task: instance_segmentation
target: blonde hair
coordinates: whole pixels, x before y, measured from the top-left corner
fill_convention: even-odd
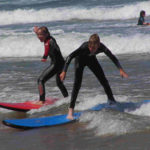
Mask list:
[[[90,47],[91,44],[99,44],[100,43],[100,39],[98,35],[99,34],[92,34],[89,39],[89,43],[88,41]]]

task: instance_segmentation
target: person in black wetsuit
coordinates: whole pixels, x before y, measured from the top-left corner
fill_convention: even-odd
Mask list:
[[[140,13],[140,16],[138,20],[138,24],[136,25],[150,25],[150,23],[145,22],[145,19],[146,13],[143,9]]]
[[[58,46],[56,41],[50,34],[47,28],[48,27],[39,27],[35,26],[34,29],[34,31],[41,42],[44,42],[45,51],[43,57],[41,61],[44,62],[47,60],[48,56],[51,58],[51,62],[50,66],[47,67],[42,73],[39,77],[38,80],[38,86],[40,98],[40,102],[37,104],[41,104],[44,103],[45,99],[45,82],[55,75],[56,75],[56,81],[57,85],[65,98],[66,96],[67,98],[68,94],[67,89],[65,87],[62,81],[61,81],[59,76],[63,68],[65,62],[60,50],[59,46]]]
[[[66,60],[63,71],[62,72],[60,75],[60,77],[62,81],[64,80],[66,75],[67,69],[72,59],[75,58],[75,76],[73,88],[72,92],[70,105],[67,117],[69,119],[73,119],[73,113],[77,96],[80,88],[81,86],[82,79],[84,67],[86,66],[90,67],[89,68],[95,75],[104,88],[105,91],[108,98],[108,102],[111,104],[113,104],[116,102],[113,96],[111,89],[103,71],[96,57],[96,54],[100,53],[104,53],[110,58],[120,71],[120,75],[123,77],[128,77],[128,76],[124,71],[121,66],[118,60],[104,44],[100,42],[99,36],[96,34],[92,34],[88,42],[83,43],[80,47],[69,55]]]

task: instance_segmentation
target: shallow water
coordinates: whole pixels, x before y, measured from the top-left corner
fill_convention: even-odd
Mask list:
[[[1,132],[0,136],[1,140],[0,142],[2,150],[12,149],[13,150],[27,149],[38,150],[43,150],[51,149],[55,150],[62,149],[73,149],[77,150],[86,149],[93,150],[101,149],[105,150],[106,149],[118,150],[127,149],[125,150],[135,149],[140,150],[141,148],[147,150],[149,146],[149,141],[145,138],[149,137],[150,117],[150,104],[146,104],[130,112],[127,110],[123,113],[117,111],[104,109],[104,110],[96,112],[88,112],[82,115],[78,122],[55,127],[49,127],[30,130],[23,130],[10,128],[1,124],[0,127]],[[103,56],[98,58],[103,68],[112,88],[116,100],[120,102],[135,102],[147,99],[150,97],[149,70],[150,65],[149,58],[149,54],[138,54],[134,55],[118,55],[119,60],[130,77],[127,79],[122,79],[119,75],[118,71],[108,58]],[[38,96],[36,80],[43,67],[49,63],[43,65],[43,64],[39,62],[39,58],[30,59],[25,58],[21,58],[17,61],[13,58],[7,58],[0,62],[1,73],[0,84],[1,88],[0,97],[1,101],[18,102],[28,100],[38,99]],[[57,97],[61,98],[54,105],[45,107],[38,110],[33,110],[25,114],[26,113],[15,112],[1,108],[0,111],[1,115],[0,120],[8,118],[13,118],[40,117],[58,114],[67,113],[67,108],[69,104],[70,97],[64,99],[56,86],[54,77],[46,83],[47,96]],[[97,81],[94,75],[86,68],[84,75],[82,87],[79,94],[76,105],[75,110],[80,111],[85,110],[99,103],[102,103],[108,101],[101,85]],[[73,63],[69,68],[65,83],[70,95],[73,82]]]

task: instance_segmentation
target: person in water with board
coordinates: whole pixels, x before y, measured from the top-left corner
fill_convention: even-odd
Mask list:
[[[69,109],[67,117],[69,119],[73,119],[73,115],[75,104],[79,90],[81,86],[83,71],[86,65],[93,73],[94,73],[98,80],[102,85],[108,98],[109,105],[110,104],[115,104],[116,102],[113,96],[113,94],[109,84],[101,67],[96,57],[97,54],[100,53],[104,53],[110,58],[120,71],[120,75],[127,78],[128,76],[124,71],[120,64],[118,60],[104,44],[100,42],[100,38],[99,38],[98,34],[94,34],[92,35],[91,35],[88,42],[84,42],[80,47],[69,55],[66,59],[66,60],[63,71],[62,72],[60,75],[61,80],[63,81],[65,78],[68,67],[72,59],[75,58],[75,77],[74,82]]]
[[[35,26],[34,28],[34,32],[35,32],[39,40],[44,43],[44,45],[45,51],[43,56],[41,60],[42,62],[46,62],[49,55],[49,58],[51,58],[51,63],[42,73],[39,77],[38,80],[38,85],[40,101],[36,103],[39,104],[43,104],[45,101],[45,85],[46,81],[47,81],[55,75],[56,75],[56,81],[57,85],[59,88],[64,97],[67,97],[68,95],[67,89],[65,87],[62,81],[61,81],[59,76],[64,66],[65,61],[62,55],[59,47],[55,39],[50,34],[47,27],[43,26],[44,27],[39,27]]]
[[[140,16],[138,20],[138,24],[136,25],[150,25],[150,23],[145,22],[145,19],[146,13],[143,9],[141,12],[140,10]]]

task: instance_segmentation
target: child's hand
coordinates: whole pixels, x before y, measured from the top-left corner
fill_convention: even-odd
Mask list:
[[[46,59],[41,59],[42,62],[46,62],[48,60]]]
[[[34,26],[33,30],[36,34],[39,28],[38,26]]]

